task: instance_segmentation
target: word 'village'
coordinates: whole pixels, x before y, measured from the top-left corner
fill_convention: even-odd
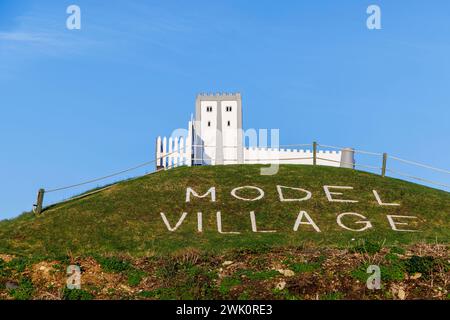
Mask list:
[[[373,228],[372,222],[361,213],[353,212],[343,212],[336,215],[336,222],[338,226],[345,230],[357,232],[361,232]],[[308,190],[301,188],[276,185],[276,188],[280,202],[300,202],[307,201],[312,198],[312,193]],[[264,199],[265,193],[263,189],[255,186],[241,186],[232,189],[230,193],[232,197],[240,201],[259,201]],[[415,216],[386,214],[386,222],[393,231],[402,232],[415,232],[420,230],[411,229],[409,225],[412,219],[418,219]],[[331,203],[335,202],[342,203],[356,203],[360,201],[354,199],[346,199],[343,190],[350,190],[354,188],[350,186],[333,186],[325,185],[323,188],[326,199]],[[320,226],[313,220],[313,214],[307,212],[303,210],[299,210],[297,217],[293,224],[292,231],[299,231],[300,225],[304,225],[304,228],[310,228],[316,232],[321,232]],[[211,202],[216,202],[216,187],[210,187],[203,195],[192,188],[187,187],[186,192],[186,202],[191,203],[195,202],[195,198],[207,198]],[[160,214],[165,225],[170,232],[175,232],[183,223],[188,216],[188,212],[183,212],[177,221],[170,221],[163,211]],[[261,230],[258,226],[255,211],[249,211],[249,219],[252,232],[259,233],[273,233],[278,230]],[[399,207],[400,203],[385,202],[377,190],[371,190],[374,200],[373,205],[378,206],[388,206]],[[240,232],[234,231],[224,231],[222,224],[222,211],[214,212],[217,224],[217,231],[222,234],[240,234]],[[203,232],[203,212],[196,210],[197,222],[197,232]],[[302,197],[294,198],[287,197],[283,191],[289,189],[301,193]],[[242,194],[244,190],[256,192],[256,195],[252,197],[244,197]],[[227,225],[227,230],[233,227]],[[355,218],[359,220],[354,221]]]

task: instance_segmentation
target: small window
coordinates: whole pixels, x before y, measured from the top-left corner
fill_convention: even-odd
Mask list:
[[[207,124],[208,126],[209,128],[211,126],[211,122],[209,120]]]
[[[232,111],[232,107],[230,106],[226,106],[226,110],[227,112],[231,112]]]
[[[212,112],[212,106],[207,106],[206,111],[208,112]]]
[[[229,126],[230,128],[230,124],[231,124],[229,120],[227,123],[228,128]]]

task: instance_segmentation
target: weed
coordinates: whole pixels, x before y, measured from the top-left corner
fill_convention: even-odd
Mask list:
[[[241,284],[241,281],[238,277],[234,276],[229,276],[231,277],[227,277],[223,278],[220,284],[219,288],[219,292],[224,296],[228,294],[232,288]]]
[[[113,272],[118,273],[132,269],[132,265],[127,261],[120,259],[116,257],[97,257],[96,259],[100,264],[102,268],[105,272]]]
[[[330,292],[332,293],[328,293],[320,297],[321,300],[342,300],[344,296],[344,294],[340,292]]]
[[[135,269],[127,272],[127,280],[129,285],[133,287],[139,285],[144,277],[146,276],[146,273],[142,271]]]
[[[95,297],[92,294],[87,291],[80,289],[72,289],[64,288],[63,293],[63,299],[66,300],[91,300]]]
[[[434,268],[441,262],[430,256],[421,257],[415,255],[411,257],[405,262],[406,267],[406,271],[410,274],[420,273],[425,277],[429,276],[432,272]]]
[[[372,255],[379,252],[383,248],[384,242],[385,241],[373,241],[365,239],[364,239],[357,241],[349,250],[350,252],[355,253],[362,253],[360,254],[366,253]]]
[[[34,290],[34,288],[32,282],[29,278],[23,277],[19,282],[18,287],[19,288],[10,290],[10,294],[14,299],[19,300],[28,300],[32,297]]]

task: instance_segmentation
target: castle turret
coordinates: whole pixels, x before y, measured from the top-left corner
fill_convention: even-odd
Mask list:
[[[230,94],[198,94],[196,101],[196,107],[194,131],[195,132],[194,143],[194,165],[211,164],[215,165],[243,163],[243,145],[242,122],[242,102],[240,93]]]

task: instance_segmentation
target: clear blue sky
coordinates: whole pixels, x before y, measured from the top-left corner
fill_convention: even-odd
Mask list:
[[[306,143],[315,140],[326,144],[350,146],[367,150],[385,152],[450,170],[450,42],[449,1],[201,1],[101,1],[97,0],[49,1],[0,1],[0,219],[12,217],[30,209],[39,187],[52,188],[107,174],[153,158],[156,135],[170,134],[173,129],[185,126],[194,108],[195,95],[200,92],[241,92],[243,96],[245,128],[280,128],[281,144]],[[66,7],[71,4],[80,5],[82,13],[82,30],[66,30]],[[366,7],[371,4],[380,5],[382,12],[382,30],[366,29]],[[46,198],[50,203],[86,189],[82,188]],[[434,179],[450,183],[444,174]],[[125,176],[151,171],[150,167]],[[407,167],[406,172],[420,174],[416,169]]]

